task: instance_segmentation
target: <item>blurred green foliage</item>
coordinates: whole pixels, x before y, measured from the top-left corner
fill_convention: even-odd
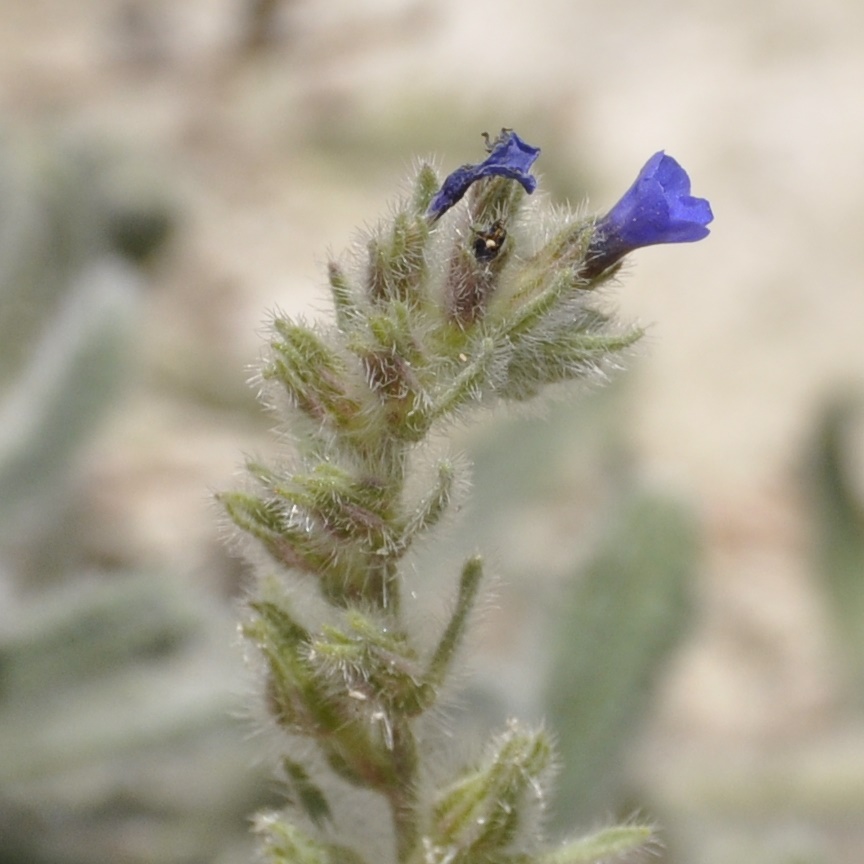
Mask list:
[[[144,281],[139,267],[167,240],[173,219],[171,208],[150,193],[143,199],[123,177],[133,175],[117,154],[101,153],[94,147],[8,134],[0,140],[0,539],[19,538],[24,522],[56,517],[71,463],[122,394],[133,354]]]
[[[860,475],[856,473],[855,454],[861,452],[861,436],[864,401],[859,397],[847,394],[832,397],[818,418],[812,442],[806,457],[805,494],[813,530],[813,563],[818,583],[824,592],[836,628],[837,646],[848,667],[851,703],[864,708],[864,499],[861,494]]]
[[[699,558],[693,515],[681,503],[651,492],[635,491],[621,497],[590,560],[574,574],[572,582],[563,590],[552,626],[553,656],[545,698],[549,723],[557,734],[562,763],[557,792],[556,823],[563,827],[575,818],[588,825],[610,812],[616,813],[633,804],[625,763],[626,746],[649,712],[652,693],[671,651],[678,645],[691,618],[693,585]]]
[[[246,813],[268,800],[270,790],[253,767],[256,752],[236,716],[243,666],[230,644],[235,628],[232,614],[180,574],[108,570],[78,552],[74,535],[75,463],[96,442],[104,420],[121,407],[131,381],[149,263],[171,235],[175,212],[135,160],[103,147],[9,132],[0,138],[0,612],[0,862],[8,864],[107,864],[118,859],[145,864],[246,858]]]

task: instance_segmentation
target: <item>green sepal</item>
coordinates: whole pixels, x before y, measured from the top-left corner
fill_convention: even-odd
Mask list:
[[[309,735],[325,734],[338,725],[339,718],[315,677],[306,660],[310,638],[308,631],[296,622],[285,607],[269,601],[256,601],[249,606],[256,615],[243,626],[244,635],[256,644],[267,662],[269,670],[268,694],[271,711],[278,722],[289,730]]]
[[[430,530],[440,521],[452,500],[456,476],[455,465],[449,460],[443,460],[438,463],[436,483],[426,496],[415,504],[409,516],[404,519],[393,549],[394,555],[402,555],[408,550],[416,537],[422,533]]]
[[[440,187],[440,180],[436,171],[428,164],[424,163],[418,172],[414,181],[414,186],[411,199],[411,206],[415,213],[424,216],[434,196]]]
[[[373,237],[367,244],[367,251],[366,290],[369,297],[373,302],[382,303],[391,296],[388,284],[389,269],[387,256],[381,240]]]
[[[316,562],[303,555],[293,544],[285,528],[283,508],[279,502],[240,492],[219,493],[217,499],[223,506],[227,514],[235,525],[259,541],[272,557],[286,566],[312,572],[317,572]]]
[[[358,700],[342,680],[320,676],[320,664],[313,663],[315,639],[297,623],[283,606],[269,601],[260,601],[250,604],[256,616],[244,625],[244,634],[258,645],[269,666],[268,695],[271,709],[276,720],[289,731],[315,738],[332,766],[343,778],[356,785],[380,789],[391,788],[397,778],[393,763],[391,727],[387,727],[388,717],[381,718],[383,722],[374,722],[362,700]]]
[[[499,303],[493,304],[490,313],[490,330],[497,340],[513,340],[533,335],[534,329],[557,307],[576,294],[581,284],[577,271],[570,267],[565,267],[557,270],[536,272],[532,269],[521,275],[511,293]]]
[[[395,763],[392,746],[393,730],[392,724],[400,721],[380,713],[373,719],[358,703],[357,713],[350,717],[346,717],[343,723],[332,736],[318,740],[330,766],[340,777],[353,785],[385,793],[399,787],[400,775]]]
[[[474,183],[468,193],[469,209],[473,225],[489,226],[498,219],[508,223],[514,220],[526,196],[525,191],[519,183],[514,182],[509,178],[501,176],[492,176]]]
[[[455,246],[449,259],[447,278],[444,289],[444,298],[445,312],[449,321],[461,329],[467,329],[482,319],[485,315],[489,299],[492,295],[496,284],[495,273],[489,266],[478,260],[472,249],[466,247],[460,243]]]
[[[218,499],[235,525],[258,540],[271,556],[283,566],[314,574],[325,580],[329,577],[338,584],[352,568],[350,549],[334,550],[333,541],[324,530],[311,524],[294,524],[286,518],[285,503],[271,498],[267,499],[241,492],[221,493]]]
[[[256,615],[243,626],[244,635],[256,644],[267,662],[269,671],[267,692],[270,710],[278,723],[291,732],[316,739],[329,764],[341,777],[358,786],[381,790],[392,789],[398,782],[393,743],[393,728],[401,720],[381,711],[381,704],[368,701],[360,691],[353,690],[343,664],[333,663],[327,674],[322,674],[322,661],[315,653],[328,641],[320,636],[313,636],[295,620],[282,602],[256,601],[249,606]],[[314,788],[306,788],[304,792],[312,803],[318,794]]]
[[[321,521],[326,530],[343,540],[362,540],[373,554],[381,552],[388,544],[389,503],[382,485],[371,478],[357,478],[347,471],[330,462],[322,462],[315,465],[309,473],[296,473],[284,478],[273,478],[269,486],[273,493]]]
[[[428,431],[430,422],[429,413],[430,399],[420,381],[420,376],[425,370],[426,360],[411,332],[411,312],[403,303],[390,304],[387,315],[370,316],[368,320],[370,340],[356,341],[352,348],[361,360],[368,385],[379,401],[383,414],[383,421],[389,434],[399,441],[415,442],[421,440]]]
[[[394,218],[390,247],[391,265],[391,281],[393,285],[393,297],[400,300],[417,301],[422,299],[422,291],[425,284],[426,268],[425,247],[429,236],[430,228],[428,220],[414,213],[402,212]]]
[[[321,789],[311,778],[303,765],[285,755],[282,760],[282,765],[288,791],[287,796],[290,803],[302,810],[309,819],[319,828],[326,822],[332,822],[333,818],[332,812],[326,797]]]
[[[269,549],[270,543],[280,540],[283,520],[281,510],[277,502],[268,502],[256,496],[239,492],[226,492],[217,494],[217,500],[223,505],[229,518],[240,528],[262,542]]]
[[[263,837],[262,843],[264,855],[272,864],[366,864],[365,859],[353,849],[341,845],[325,843],[314,838],[295,825],[287,823],[276,814],[266,813],[257,815],[254,830]]]
[[[460,850],[454,861],[464,862],[475,861],[477,856],[505,852],[527,822],[532,801],[538,797],[543,775],[547,772],[552,756],[551,744],[545,731],[529,732],[521,730],[515,723],[494,741],[484,762],[480,767],[467,773],[440,794],[434,806],[431,838],[435,845]]]
[[[424,362],[424,357],[413,333],[414,312],[406,303],[394,302],[387,310],[386,314],[370,315],[368,319],[369,333],[372,339],[371,347],[395,353],[405,360],[412,368],[421,368]]]
[[[456,412],[465,405],[474,402],[479,402],[489,381],[496,378],[494,369],[499,356],[498,346],[493,338],[485,336],[476,341],[470,349],[470,353],[466,352],[461,355],[460,361],[463,365],[444,391],[438,395],[429,413],[430,422],[442,419]]]
[[[557,848],[532,857],[534,864],[600,864],[607,861],[620,859],[628,855],[656,844],[655,830],[650,825],[622,825],[609,827],[587,836],[568,841]]]
[[[414,304],[422,300],[426,274],[425,248],[429,235],[430,228],[427,218],[415,212],[403,211],[394,216],[389,237],[374,237],[367,245],[368,261],[367,265],[366,284],[368,295],[373,302],[382,303],[393,301]]]
[[[328,421],[339,429],[352,430],[358,425],[362,407],[350,390],[345,360],[329,347],[324,341],[308,328],[281,318],[276,318],[273,324],[278,336],[271,344],[273,357],[262,373],[264,377],[280,381],[294,404],[306,415],[317,422]]]
[[[348,330],[362,319],[362,311],[358,300],[358,296],[350,282],[342,266],[338,263],[331,260],[327,266],[327,275],[333,301],[337,325],[343,332]]]
[[[279,562],[317,575],[324,598],[342,608],[356,603],[375,608],[385,608],[392,602],[398,602],[394,568],[396,560],[407,551],[409,541],[399,519],[391,511],[395,505],[393,492],[371,474],[357,476],[329,462],[319,462],[307,473],[278,473],[251,461],[246,467],[268,491],[268,502],[252,498],[270,519],[270,524],[253,532]],[[291,513],[291,518],[276,523],[274,537],[273,510],[279,513]],[[243,528],[247,524],[235,516],[233,520]],[[434,502],[427,502],[433,510]]]
[[[595,219],[591,217],[577,220],[567,225],[554,236],[528,263],[527,267],[546,271],[564,266],[574,267],[578,271],[584,263],[594,232]],[[594,283],[586,281],[581,287],[594,287]]]
[[[237,492],[219,494],[218,498],[235,524],[260,542],[267,552],[280,564],[315,576],[324,598],[341,608],[357,602],[375,607],[386,606],[388,597],[399,590],[391,584],[390,559],[398,547],[398,529],[390,528],[390,518],[383,509],[387,499],[374,480],[355,480],[331,464],[321,463],[308,474],[284,476],[255,462],[249,462],[246,467],[267,490],[266,497]]]
[[[381,624],[376,618],[354,609],[346,613],[346,626],[344,630],[325,625],[311,646],[314,664],[321,678],[332,682],[332,686],[343,688],[367,714],[384,710],[388,715],[415,716],[423,711],[431,702],[428,685],[422,680],[422,671],[418,656],[404,632]]]
[[[629,348],[644,335],[642,329],[634,328],[621,332],[609,331],[606,327],[606,317],[596,311],[582,309],[580,317],[569,326],[564,322],[517,343],[507,366],[506,380],[497,388],[497,392],[503,399],[524,400],[535,396],[543,387],[560,382],[589,378],[604,370],[611,359]]]

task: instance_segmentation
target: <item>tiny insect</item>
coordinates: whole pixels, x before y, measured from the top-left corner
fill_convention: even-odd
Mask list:
[[[487,152],[491,153],[495,146],[507,137],[509,133],[513,133],[513,129],[508,127],[502,127],[500,133],[493,139],[491,135],[487,132],[480,133],[485,142],[485,148]]]
[[[495,220],[487,230],[474,230],[473,248],[474,254],[478,261],[487,262],[496,258],[500,251],[507,237],[507,233],[501,220]]]

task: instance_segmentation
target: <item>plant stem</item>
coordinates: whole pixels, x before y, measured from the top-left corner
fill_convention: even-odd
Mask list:
[[[408,720],[396,720],[393,732],[393,755],[396,772],[400,778],[398,785],[387,792],[392,815],[396,843],[397,859],[401,864],[409,861],[416,847],[419,836],[416,789],[417,783],[417,763],[416,740]]]

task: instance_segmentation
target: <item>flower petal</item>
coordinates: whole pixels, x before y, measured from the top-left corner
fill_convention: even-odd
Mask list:
[[[611,210],[597,222],[588,257],[588,266],[591,273],[601,272],[635,249],[650,245],[697,241],[710,234],[707,226],[714,218],[708,201],[690,195],[690,178],[677,161],[660,151],[652,156],[643,167],[633,184]]]
[[[502,176],[518,181],[529,194],[535,190],[537,183],[536,178],[528,172],[541,150],[526,144],[513,130],[503,130],[492,146],[488,156],[484,161],[475,165],[467,164],[459,167],[446,178],[432,200],[426,214],[434,221],[458,202],[465,194],[473,183],[487,176]]]

